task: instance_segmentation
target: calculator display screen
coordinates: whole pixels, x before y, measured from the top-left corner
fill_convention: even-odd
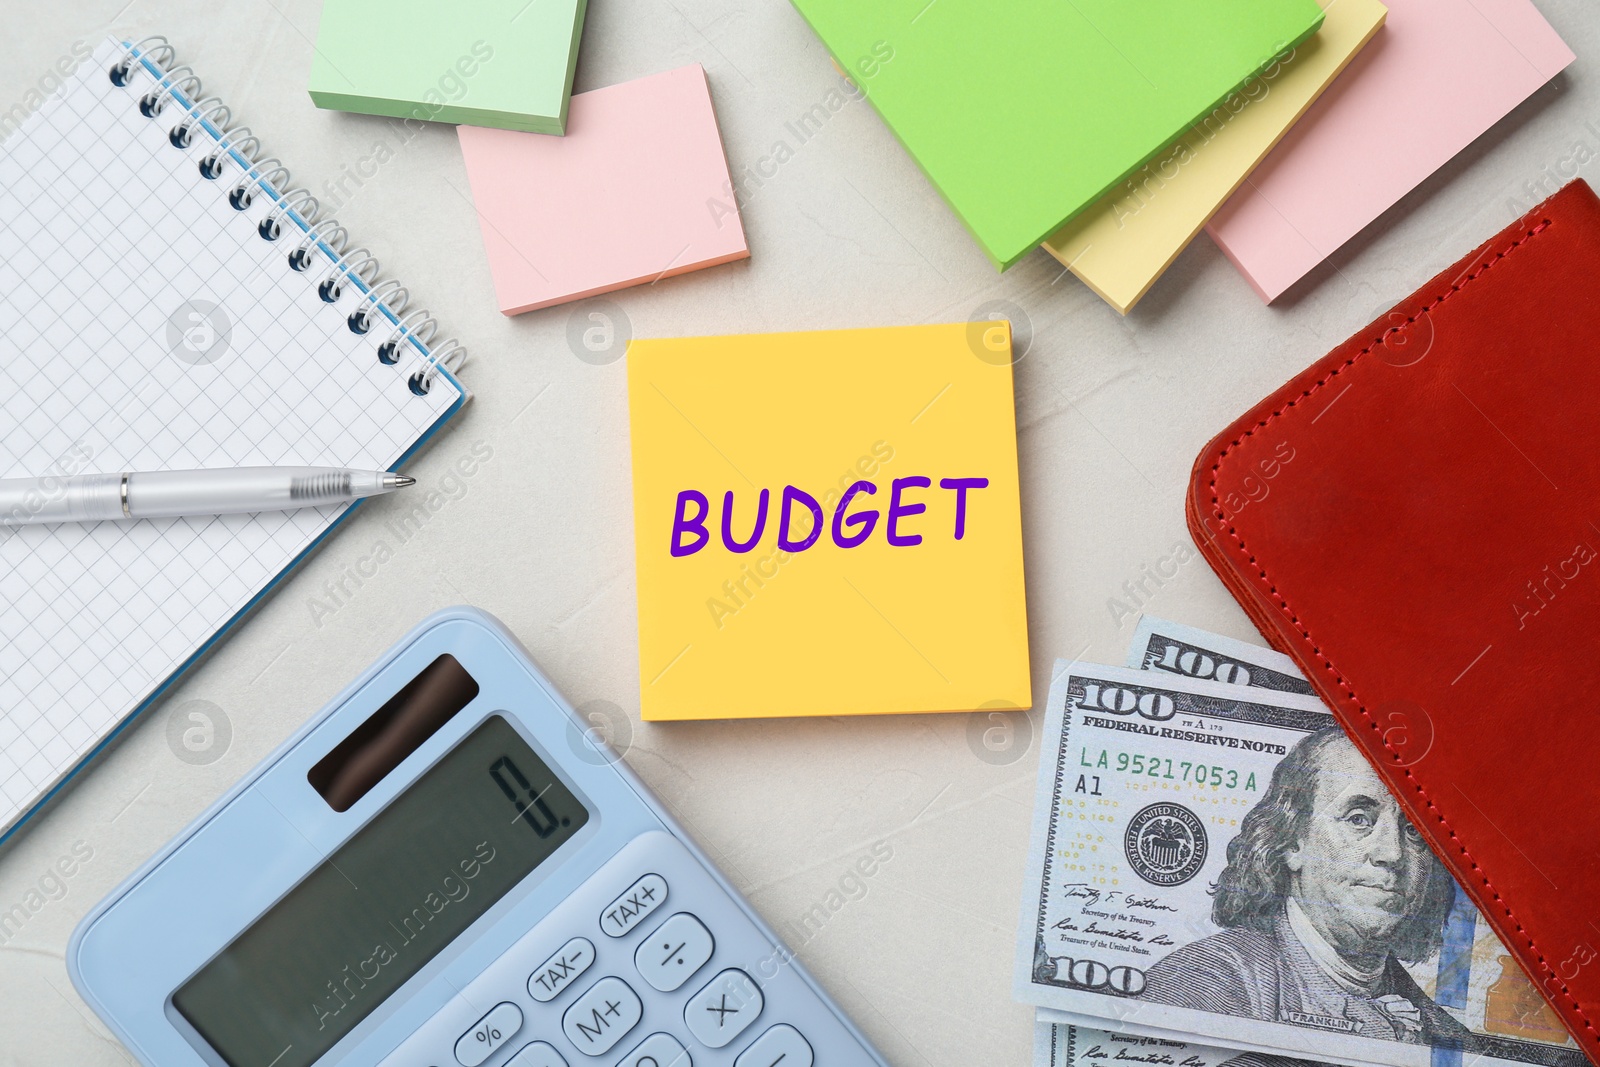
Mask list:
[[[489,718],[291,890],[173,995],[174,1006],[230,1067],[308,1067],[586,823],[590,813],[502,717]]]

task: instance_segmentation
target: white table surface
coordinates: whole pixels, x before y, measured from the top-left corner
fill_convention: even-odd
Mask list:
[[[384,530],[385,503],[363,511],[0,857],[0,911],[24,900],[60,856],[93,853],[0,951],[0,1064],[117,1064],[133,1060],[77,997],[64,970],[63,949],[78,918],[425,613],[455,603],[477,604],[504,619],[573,701],[624,718],[627,756],[896,1067],[1027,1063],[1033,1011],[1010,998],[1014,938],[1037,760],[1038,711],[1019,724],[1009,753],[983,749],[984,721],[963,715],[645,725],[638,721],[634,579],[624,361],[594,366],[568,348],[568,307],[503,318],[497,311],[453,128],[430,128],[403,144],[387,120],[317,111],[305,95],[320,7],[314,0],[240,0],[234,3],[89,0],[37,5],[8,0],[0,36],[0,111],[21,100],[75,40],[161,32],[313,192],[350,170],[340,218],[470,346],[474,403],[409,473],[433,483],[478,442],[494,452],[461,494],[404,545]],[[961,321],[993,299],[1020,306],[1033,334],[1016,381],[1034,700],[1042,703],[1056,656],[1121,661],[1133,626],[1107,603],[1187,536],[1182,506],[1189,465],[1202,444],[1243,409],[1532,205],[1524,183],[1548,179],[1580,142],[1600,158],[1600,18],[1587,0],[1540,0],[1541,9],[1579,55],[1578,62],[1269,309],[1204,237],[1193,244],[1130,317],[1122,319],[1041,251],[999,276],[865,102],[849,102],[803,145],[786,125],[838,85],[824,48],[784,0],[591,0],[577,76],[580,91],[699,61],[707,70],[729,159],[743,186],[751,260],[613,294],[637,337]],[[1249,622],[1197,557],[1147,597],[1151,612],[1250,638]],[[209,701],[232,725],[226,751],[207,765],[179,761],[166,736],[174,708]],[[794,928],[880,840],[893,856],[809,938]],[[331,612],[313,613],[313,600],[384,538],[395,555]],[[767,159],[782,140],[793,153],[776,171]],[[372,173],[379,140],[394,154]]]

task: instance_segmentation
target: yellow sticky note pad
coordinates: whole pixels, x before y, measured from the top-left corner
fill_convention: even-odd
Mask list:
[[[633,468],[642,717],[647,720],[964,711],[985,707],[1026,708],[1031,705],[1009,325],[992,321],[933,326],[633,341],[627,352]]]
[[[1321,0],[1325,19],[1319,31],[1281,61],[1273,64],[1210,112],[1185,135],[1045,241],[1043,247],[1122,314],[1128,312],[1257,165],[1383,25],[1388,10],[1377,0]]]

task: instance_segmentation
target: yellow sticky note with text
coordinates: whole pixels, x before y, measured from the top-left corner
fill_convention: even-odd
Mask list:
[[[633,475],[642,717],[647,720],[963,711],[1031,707],[1009,324],[1001,320],[947,325],[632,341],[627,354]]]

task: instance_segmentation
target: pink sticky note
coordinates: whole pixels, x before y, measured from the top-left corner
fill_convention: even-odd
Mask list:
[[[465,126],[459,127],[459,138],[501,311],[511,315],[747,257],[749,253],[703,69],[698,64],[572,96],[565,137]]]
[[[1384,0],[1389,9],[1386,25],[1214,217],[1207,230],[1265,301],[1272,301],[1570,63],[1575,56],[1528,0]]]

